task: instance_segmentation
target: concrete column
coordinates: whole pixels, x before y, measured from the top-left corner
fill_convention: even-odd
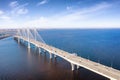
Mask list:
[[[48,53],[50,54],[50,59],[52,59],[52,53]]]
[[[30,41],[29,36],[30,38],[29,33],[29,29],[27,29],[28,41],[28,48],[30,48]]]
[[[41,48],[37,48],[39,49],[39,53],[41,53]]]
[[[30,48],[30,42],[28,42],[28,48]]]
[[[38,47],[35,45],[34,46],[36,52],[37,50]]]
[[[46,52],[44,48],[43,51],[44,52]]]
[[[24,45],[24,40],[22,40],[22,41]]]
[[[21,34],[20,33],[20,29],[17,30],[17,35]],[[20,43],[20,38],[18,37],[17,36],[18,44]]]
[[[77,70],[79,68],[78,64],[77,66]]]
[[[74,70],[74,66],[75,66],[72,62],[71,64],[72,72]]]
[[[20,43],[20,39],[18,37],[18,45]]]
[[[57,57],[54,53],[54,58],[56,58]]]
[[[21,43],[24,44],[24,40],[22,39],[21,38]]]

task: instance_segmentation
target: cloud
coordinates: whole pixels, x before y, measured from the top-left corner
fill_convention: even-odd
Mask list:
[[[28,9],[22,8],[20,9],[18,9],[17,14],[27,14],[28,13]]]
[[[36,5],[38,6],[46,4],[48,1],[49,0],[44,0],[40,2]]]
[[[113,4],[109,4],[105,2],[101,2],[101,3],[93,5],[94,6],[82,8],[74,10],[73,11],[74,14],[82,14],[80,15],[84,14],[82,15],[86,14],[84,15],[91,13],[95,14],[93,13],[103,11],[111,7],[112,5]]]
[[[96,4],[96,5],[85,10],[84,12],[93,12],[106,9],[111,7],[112,5],[105,2],[100,2],[102,3]]]
[[[10,20],[10,17],[6,15],[6,13],[4,11],[0,10],[0,18],[1,22],[3,20]]]
[[[0,15],[4,14],[4,13],[1,9],[0,11]]]
[[[11,25],[11,29],[13,27],[17,27],[19,22],[19,24],[20,24],[19,20],[20,21],[21,18],[20,15],[27,14],[28,13],[28,9],[25,7],[29,4],[27,3],[23,4],[19,4],[18,1],[14,1],[9,3],[10,10],[6,10],[5,12],[1,10],[0,11],[0,19],[1,25],[0,23],[0,28],[4,28],[5,27],[10,28]],[[24,17],[25,17],[25,16],[24,15]],[[23,20],[23,19],[22,18],[22,20]]]
[[[0,15],[0,19],[7,21],[11,19],[9,16],[3,15],[1,17]]]
[[[20,4],[16,1],[11,2],[9,4],[10,10],[6,10],[4,13],[1,9],[0,12],[0,23],[1,21],[0,27],[4,27],[2,26],[10,28],[9,27],[9,26],[13,27],[14,25],[14,27],[18,25],[15,25],[20,22],[18,22],[21,17],[20,16],[20,15],[27,14],[28,13],[28,9],[25,7],[29,4],[28,3],[22,4]]]
[[[106,2],[100,2],[102,3],[92,5],[88,7],[77,8],[73,6],[71,7],[72,6],[67,6],[65,11],[64,11],[60,13],[54,14],[54,16],[49,16],[45,17],[45,16],[38,17],[38,16],[34,18],[34,16],[29,18],[30,19],[21,19],[24,20],[20,22],[16,21],[13,23],[7,24],[5,23],[7,27],[7,25],[11,25],[15,27],[16,26],[28,27],[28,26],[32,28],[34,27],[43,28],[98,28],[96,27],[101,28],[105,28],[103,27],[109,28],[114,26],[119,27],[120,27],[119,18],[117,19],[119,20],[115,20],[116,18],[114,20],[108,16],[109,18],[109,19],[104,17],[110,13],[106,11],[111,10],[112,6],[114,5]],[[25,7],[29,4],[27,3],[20,5],[19,3],[17,6],[13,7],[11,7],[14,15],[13,16],[16,14],[19,15],[26,14],[28,13],[28,9]],[[10,17],[6,16],[2,16],[0,19],[5,19],[10,21],[11,19]],[[19,18],[18,16],[15,18]],[[4,13],[3,11],[2,15]],[[17,24],[18,22],[19,24],[19,25]]]
[[[103,12],[107,10],[107,9],[111,7],[111,6],[112,5],[105,2],[101,2],[103,3],[96,4],[90,7],[79,9],[74,10],[71,12],[70,12],[67,10],[61,14],[62,13],[58,14],[54,15],[56,16],[46,17],[41,17],[41,18],[30,21],[28,21],[25,23],[23,24],[25,25],[32,26],[30,25],[37,26],[42,26],[42,28],[55,28],[59,27],[64,28],[68,26],[69,28],[74,26],[75,27],[80,27],[84,26],[88,27],[91,26],[89,27],[94,26],[92,27],[97,26],[104,26],[100,23],[96,24],[94,24],[94,20],[96,22],[93,17],[94,16],[99,16],[103,14],[101,14],[102,10]],[[107,26],[108,23],[104,24],[106,23],[102,23]],[[67,8],[70,9],[70,7]],[[100,24],[102,25],[97,25]]]
[[[73,8],[69,6],[66,7],[67,10],[71,10]]]
[[[30,11],[25,7],[29,4],[28,3],[22,4],[21,5],[16,1],[14,1],[9,4],[12,9],[11,12],[11,13],[14,17],[16,15],[17,16],[25,14],[26,14]]]
[[[16,7],[20,4],[16,1],[12,1],[14,2],[10,2],[9,6],[13,8],[14,7]]]

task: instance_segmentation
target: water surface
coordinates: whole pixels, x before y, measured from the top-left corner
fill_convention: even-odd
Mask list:
[[[77,70],[76,68],[74,71],[71,71],[71,67],[69,62],[65,61],[66,60],[59,58],[61,57],[54,58],[51,60],[49,59],[49,55],[46,51],[46,53],[42,52],[41,54],[38,53],[37,48],[33,47],[31,48],[33,49],[28,50],[26,46],[22,44],[18,44],[12,37],[8,37],[10,38],[7,38],[0,40],[0,80],[109,80],[99,75],[85,69],[81,67]],[[40,30],[39,32],[47,44],[51,45],[69,52],[72,53],[77,53],[78,55],[100,63],[109,66],[111,66],[117,69],[120,69],[120,57],[119,59],[120,53],[120,30],[115,29],[111,30],[112,29],[108,30]]]

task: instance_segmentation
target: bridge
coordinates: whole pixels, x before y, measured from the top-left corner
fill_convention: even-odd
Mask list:
[[[41,54],[41,50],[45,50],[45,51],[49,52],[50,58],[51,60],[53,56],[51,55],[54,55],[54,57],[58,56],[64,59],[70,63],[71,65],[71,70],[74,70],[75,69],[75,65],[78,67],[76,68],[83,67],[89,70],[101,75],[110,79],[111,80],[120,80],[120,71],[107,66],[103,65],[99,63],[94,62],[89,60],[76,55],[74,55],[70,53],[54,47],[47,44],[45,42],[40,35],[36,29],[20,29],[16,32],[18,33],[13,37],[19,42],[17,43],[23,42],[23,43],[27,42],[27,43],[28,48],[31,48],[31,44],[35,45],[38,49]]]

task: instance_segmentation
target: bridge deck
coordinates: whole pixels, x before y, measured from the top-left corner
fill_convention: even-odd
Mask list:
[[[86,59],[79,56],[72,55],[72,54],[67,52],[54,47],[48,45],[40,42],[38,41],[36,41],[32,39],[30,39],[30,43],[31,43],[37,46],[38,47],[42,48],[48,51],[49,52],[61,57],[73,64],[83,67],[94,72],[106,77],[111,79],[112,80],[120,80],[120,71],[112,68],[110,67],[108,67],[104,65],[91,61]],[[23,40],[28,41],[28,39],[24,37],[16,36],[14,37],[18,38],[23,39]]]

